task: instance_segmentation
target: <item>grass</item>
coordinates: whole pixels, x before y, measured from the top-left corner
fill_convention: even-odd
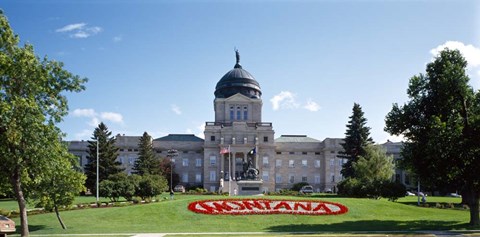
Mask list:
[[[164,200],[157,203],[121,207],[85,209],[81,210],[65,211],[60,214],[69,229],[63,231],[53,213],[28,216],[31,234],[115,233],[169,233],[190,232],[194,233],[205,232],[337,232],[346,233],[356,231],[401,231],[466,229],[469,219],[469,211],[460,209],[445,209],[416,207],[416,197],[406,197],[401,199],[396,203],[390,202],[384,199],[379,200],[346,198],[342,198],[334,196],[314,196],[310,198],[340,203],[348,207],[350,211],[343,215],[331,216],[275,215],[253,215],[237,216],[196,214],[186,209],[189,203],[195,200],[225,198],[220,196],[202,196],[176,195],[174,200]],[[430,196],[428,201],[451,203],[461,201],[457,198],[442,198],[437,200]],[[266,197],[278,199],[305,199],[305,197]],[[0,203],[0,208],[4,208],[5,200]],[[15,223],[19,223],[19,218],[14,218]],[[87,199],[79,199],[84,203]]]

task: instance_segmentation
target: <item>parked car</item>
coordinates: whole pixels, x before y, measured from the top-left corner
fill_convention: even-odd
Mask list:
[[[328,188],[324,190],[324,193],[333,193],[332,189]]]
[[[182,185],[177,185],[174,187],[174,191],[176,192],[180,192],[184,193],[185,191],[185,187]]]
[[[406,196],[416,196],[415,193],[408,191],[406,192]]]
[[[299,192],[303,194],[312,194],[314,191],[312,186],[310,185],[305,185],[307,186],[303,186],[300,190]]]
[[[0,215],[0,236],[6,235],[6,234],[15,232],[16,231],[15,226],[15,222],[8,218],[4,216]]]
[[[450,193],[446,196],[451,197],[456,197],[461,198],[462,196],[456,193]]]

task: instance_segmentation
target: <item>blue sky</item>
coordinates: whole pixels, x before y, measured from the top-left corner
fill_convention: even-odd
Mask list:
[[[205,122],[214,120],[213,101],[216,82],[235,65],[234,47],[239,49],[243,68],[250,72],[260,84],[263,95],[263,121],[273,123],[277,138],[283,134],[304,134],[317,139],[344,137],[347,122],[355,102],[361,104],[374,141],[398,140],[383,131],[385,116],[396,102],[402,104],[407,100],[406,91],[409,78],[425,71],[425,66],[442,47],[459,48],[470,63],[468,70],[473,87],[480,89],[480,1],[428,1],[368,1],[173,1],[81,0],[58,1],[48,0],[40,1],[6,0],[0,5],[14,30],[24,42],[32,43],[38,55],[64,62],[65,68],[75,74],[89,78],[86,91],[75,94],[68,94],[70,113],[59,126],[67,135],[66,140],[88,140],[99,121],[104,121],[114,134],[141,135],[145,130],[155,138],[172,133],[188,133],[202,136]]]

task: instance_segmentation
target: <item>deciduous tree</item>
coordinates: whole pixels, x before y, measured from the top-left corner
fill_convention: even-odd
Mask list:
[[[78,92],[84,90],[83,84],[87,81],[63,69],[63,63],[49,60],[46,56],[42,59],[36,56],[32,45],[19,46],[19,37],[14,34],[4,14],[0,10],[0,165],[0,180],[8,179],[18,202],[20,212],[21,236],[29,236],[26,204],[26,200],[35,190],[32,184],[36,177],[40,177],[53,168],[50,164],[59,157],[51,154],[61,141],[61,131],[55,126],[68,112],[67,100],[64,91]]]
[[[431,63],[427,64],[426,73],[413,76],[410,80],[407,92],[410,101],[401,106],[394,104],[392,109],[386,117],[386,131],[395,135],[403,135],[407,140],[402,151],[404,162],[418,177],[421,182],[426,182],[437,186],[446,185],[453,185],[460,189],[462,196],[470,208],[470,225],[480,226],[479,213],[480,179],[478,172],[480,165],[480,93],[474,91],[472,87],[468,84],[469,78],[466,73],[467,62],[458,50],[444,49]]]

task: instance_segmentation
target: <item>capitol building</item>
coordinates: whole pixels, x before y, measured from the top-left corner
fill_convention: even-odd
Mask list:
[[[262,93],[259,82],[240,65],[240,58],[237,50],[235,67],[227,73],[217,82],[214,93],[214,121],[205,123],[204,139],[191,134],[172,134],[152,140],[156,154],[160,157],[167,157],[167,150],[174,149],[178,151],[178,156],[171,158],[175,165],[174,172],[178,174],[180,178],[179,183],[187,187],[192,186],[201,186],[210,191],[219,191],[228,192],[236,189],[240,195],[274,191],[291,188],[295,183],[306,182],[313,186],[316,192],[334,191],[337,185],[343,178],[340,172],[346,160],[337,156],[342,149],[343,138],[327,138],[322,141],[303,135],[275,135],[273,123],[262,120]],[[126,172],[131,173],[134,163],[138,156],[138,144],[141,136],[131,136],[118,134],[116,138],[116,144],[120,150],[118,158]],[[88,141],[70,141],[69,146],[69,151],[79,157],[81,167],[86,166],[88,153]],[[396,159],[400,159],[400,153],[401,143],[388,142],[381,145]],[[395,178],[408,186],[410,179],[403,170],[396,170]],[[256,170],[254,178],[247,178],[246,165]]]

